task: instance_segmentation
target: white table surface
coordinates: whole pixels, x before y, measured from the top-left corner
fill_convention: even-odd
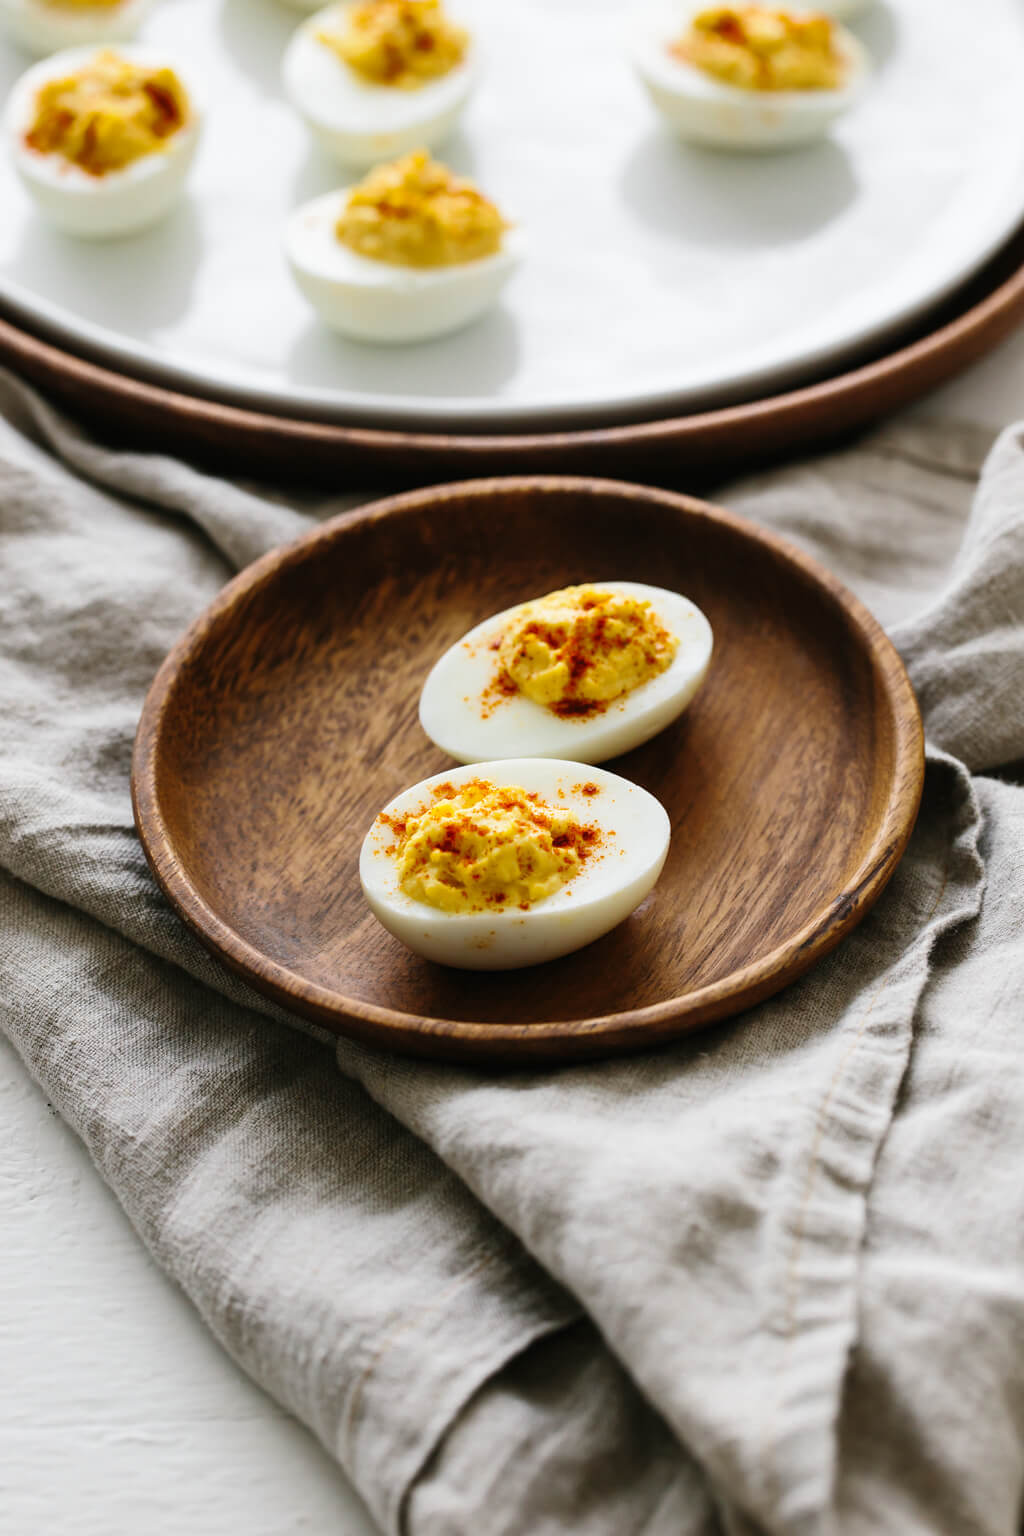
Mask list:
[[[8,1044],[0,1037],[0,1119],[6,1135],[0,1182],[0,1527],[1,1536],[179,1536],[186,1530],[201,1536],[374,1536],[376,1528],[340,1471],[307,1431],[243,1376],[206,1330],[183,1296],[156,1268],[75,1136],[57,1117]],[[995,430],[1024,413],[1024,330],[988,359],[915,410],[967,420]]]

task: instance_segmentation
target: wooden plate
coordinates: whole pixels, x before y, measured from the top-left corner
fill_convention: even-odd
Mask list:
[[[101,368],[0,318],[0,358],[106,439],[190,457],[219,471],[327,485],[333,490],[384,483],[390,488],[440,479],[509,472],[625,474],[664,484],[711,483],[737,471],[835,440],[863,428],[944,383],[1002,341],[1024,317],[1024,229],[994,260],[905,343],[850,371],[782,395],[685,417],[591,430],[508,435],[454,435],[380,431],[273,417],[173,391]]]
[[[242,572],[179,642],[158,673],[142,712],[133,765],[133,794],[139,834],[159,883],[202,942],[261,991],[329,1028],[401,1050],[458,1058],[572,1058],[643,1047],[727,1016],[781,988],[834,946],[878,898],[903,851],[917,811],[923,776],[923,731],[902,662],[871,616],[828,572],[778,538],[728,513],[671,493],[599,480],[517,478],[443,487],[394,498],[333,521]],[[659,796],[671,814],[674,842],[660,883],[643,907],[611,935],[573,956],[524,972],[470,974],[420,961],[382,929],[364,906],[356,868],[361,841],[376,811],[397,791],[449,765],[417,724],[418,693],[430,664],[459,634],[490,613],[567,582],[614,576],[679,588],[705,609],[716,635],[716,650],[706,688],[678,725],[611,766]]]

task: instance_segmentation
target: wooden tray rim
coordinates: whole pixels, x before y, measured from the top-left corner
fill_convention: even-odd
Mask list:
[[[284,546],[270,551],[234,578],[178,640],[162,664],[146,696],[135,740],[130,778],[133,811],[143,851],[164,894],[202,944],[263,994],[337,1033],[412,1054],[507,1061],[607,1054],[655,1045],[738,1012],[777,992],[836,946],[878,899],[896,868],[912,832],[923,791],[924,737],[919,708],[903,663],[890,640],[864,605],[827,569],[784,538],[726,510],[681,494],[620,481],[569,476],[508,476],[467,481],[399,494],[339,515]],[[338,994],[267,958],[222,920],[196,891],[176,853],[161,811],[156,781],[161,731],[177,679],[216,624],[239,600],[320,545],[328,545],[354,523],[407,515],[445,498],[485,497],[498,488],[543,492],[597,491],[661,504],[693,516],[714,520],[765,546],[826,593],[861,638],[891,712],[894,742],[892,789],[885,812],[853,878],[826,909],[768,955],[697,991],[641,1008],[587,1018],[520,1024],[496,1024],[414,1015]]]
[[[70,384],[82,397],[101,397],[136,415],[141,409],[168,416],[187,427],[220,428],[235,435],[272,437],[283,446],[315,443],[325,447],[342,446],[381,456],[404,452],[504,457],[553,449],[634,448],[723,435],[741,425],[796,423],[809,411],[840,410],[844,402],[855,403],[874,389],[911,376],[911,395],[919,375],[937,366],[938,381],[997,343],[1024,314],[1024,232],[1022,228],[987,267],[959,292],[972,295],[967,308],[921,335],[855,368],[783,393],[693,414],[611,426],[547,432],[450,434],[342,425],[265,414],[207,397],[178,392],[128,374],[119,373],[58,346],[4,318],[0,304],[0,354],[47,378]],[[973,295],[1010,256],[1018,258],[1013,270],[978,300]],[[944,355],[961,350],[968,354],[947,369],[942,366]],[[933,382],[927,378],[920,385],[921,393]]]

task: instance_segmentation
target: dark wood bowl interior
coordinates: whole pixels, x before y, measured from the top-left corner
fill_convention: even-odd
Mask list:
[[[568,1056],[641,1046],[728,1014],[783,985],[839,940],[882,889],[906,843],[921,793],[922,752],[919,716],[902,664],[872,619],[831,577],[782,542],[736,518],[675,495],[609,483],[549,479],[481,482],[407,495],[338,520],[242,573],[172,653],[153,686],[139,731],[134,774],[137,820],[154,871],[185,918],[215,952],[280,1001],[336,1028],[401,1048],[445,1055]],[[361,840],[378,809],[399,790],[449,764],[417,724],[418,691],[433,660],[469,626],[500,608],[570,582],[617,577],[677,588],[701,605],[714,627],[715,651],[707,684],[680,723],[610,766],[661,798],[674,825],[669,862],[655,891],[626,923],[598,943],[560,961],[514,973],[459,973],[419,960],[380,927],[364,905],[356,869]]]

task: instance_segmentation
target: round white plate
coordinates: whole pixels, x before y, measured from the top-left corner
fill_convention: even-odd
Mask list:
[[[637,6],[626,0],[463,0],[457,9],[475,30],[484,65],[481,86],[444,158],[474,177],[527,232],[528,256],[500,308],[455,337],[395,349],[347,343],[322,328],[293,288],[280,247],[289,210],[347,180],[312,144],[281,96],[278,60],[298,14],[278,0],[161,0],[143,36],[194,58],[209,110],[189,201],[157,230],[99,246],[60,236],[40,222],[6,162],[0,169],[0,299],[7,311],[74,349],[160,382],[283,414],[395,426],[503,428],[650,417],[759,394],[842,364],[946,295],[1003,242],[1024,214],[1024,13],[1018,0],[977,0],[969,6],[910,0],[878,4],[855,28],[876,58],[876,75],[860,106],[822,144],[776,155],[743,157],[684,147],[663,132],[629,67],[626,41]],[[27,61],[0,42],[0,89],[6,90]]]

